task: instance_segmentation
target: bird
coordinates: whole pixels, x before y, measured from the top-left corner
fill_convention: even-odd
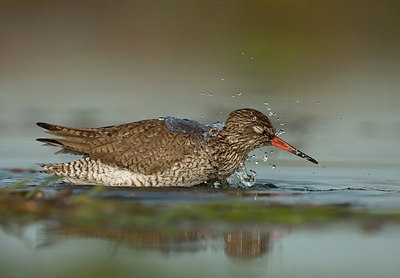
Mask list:
[[[188,187],[216,181],[226,184],[228,179],[238,168],[242,166],[250,151],[265,146],[275,146],[290,152],[315,164],[319,164],[316,160],[293,147],[278,137],[268,117],[261,112],[250,108],[243,108],[231,112],[224,124],[209,126],[196,121],[167,116],[124,124],[97,128],[73,128],[40,122],[36,123],[40,127],[46,129],[48,133],[58,138],[38,138],[37,141],[61,148],[56,154],[71,154],[82,155],[80,159],[63,163],[49,163],[41,164],[43,169],[42,173],[61,176],[63,181],[78,184],[100,184],[108,186],[151,187],[166,187],[171,186]]]

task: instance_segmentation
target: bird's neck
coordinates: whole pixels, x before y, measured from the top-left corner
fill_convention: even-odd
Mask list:
[[[211,155],[215,165],[215,168],[222,173],[221,176],[228,176],[232,174],[240,165],[245,159],[250,151],[245,148],[243,148],[243,144],[235,137],[231,135],[232,134],[223,130],[215,136],[210,137],[208,145],[211,151]]]

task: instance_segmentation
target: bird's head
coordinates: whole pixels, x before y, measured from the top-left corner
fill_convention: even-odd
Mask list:
[[[278,137],[275,130],[267,116],[257,110],[247,108],[236,110],[230,113],[225,125],[225,129],[229,143],[234,145],[243,152],[247,153],[252,150],[260,147],[272,145],[281,148],[307,160],[316,164],[320,164],[316,160],[307,155],[288,144]]]

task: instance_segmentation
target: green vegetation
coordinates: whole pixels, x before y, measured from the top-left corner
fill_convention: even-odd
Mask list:
[[[342,220],[347,221],[358,221],[362,223],[400,223],[400,213],[396,212],[368,211],[356,210],[346,206],[322,206],[306,205],[300,206],[268,205],[257,202],[225,201],[209,203],[181,203],[169,205],[149,206],[120,200],[100,198],[104,187],[97,186],[83,193],[73,194],[72,186],[51,197],[47,197],[39,189],[58,178],[54,177],[47,180],[35,187],[25,187],[21,189],[25,181],[17,183],[13,186],[0,191],[0,221],[10,220],[23,223],[41,220],[55,220],[65,225],[74,226],[96,228],[110,227],[124,229],[154,229],[172,231],[183,222],[231,224],[253,223],[263,225],[273,224],[286,225],[300,225],[329,222]]]

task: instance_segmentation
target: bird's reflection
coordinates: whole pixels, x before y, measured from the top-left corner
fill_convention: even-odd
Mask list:
[[[166,254],[177,252],[198,252],[211,247],[215,249],[223,249],[226,255],[229,257],[241,259],[249,259],[261,257],[267,254],[276,240],[284,236],[290,232],[290,228],[278,227],[263,227],[248,225],[245,227],[218,228],[213,226],[207,227],[198,227],[182,228],[172,232],[156,230],[126,230],[110,227],[104,227],[101,229],[95,229],[87,227],[76,227],[63,225],[45,227],[45,237],[41,247],[57,244],[62,241],[75,238],[92,238],[114,241],[120,243],[130,248],[141,249],[156,250]]]

